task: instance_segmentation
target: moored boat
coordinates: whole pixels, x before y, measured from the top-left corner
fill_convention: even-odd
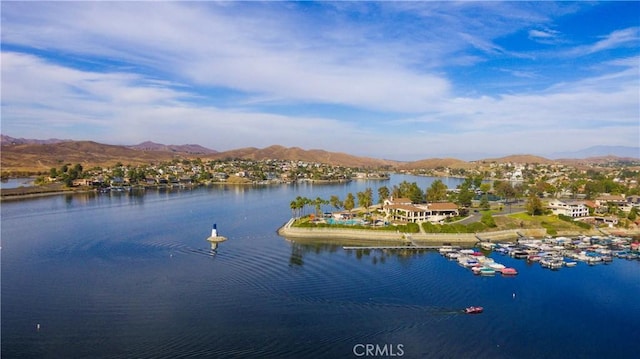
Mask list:
[[[499,272],[503,271],[506,267],[505,265],[498,263],[492,262],[494,263],[489,263],[487,266],[492,269],[493,269],[498,272]]]
[[[516,269],[515,268],[507,267],[503,269],[502,270],[502,274],[505,275],[517,275],[518,273]]]
[[[496,271],[494,269],[486,267],[484,267],[480,269],[480,274],[486,276],[495,275]]]

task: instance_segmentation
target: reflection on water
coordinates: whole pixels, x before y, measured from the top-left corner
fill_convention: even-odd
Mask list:
[[[339,251],[343,251],[343,247],[361,243],[354,240],[336,240],[306,239],[299,242],[295,240],[290,240],[291,244],[291,255],[289,261],[290,265],[300,266],[304,265],[304,256],[310,253],[319,254],[323,252],[334,253]],[[400,261],[408,261],[420,258],[429,252],[434,252],[434,250],[422,249],[386,249],[364,248],[362,249],[351,249],[346,251],[349,257],[355,257],[356,260],[370,259],[372,264],[385,264],[388,258],[395,257]],[[377,242],[377,245],[397,245],[397,242],[381,243]]]

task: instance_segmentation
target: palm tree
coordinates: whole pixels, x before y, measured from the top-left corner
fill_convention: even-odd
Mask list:
[[[292,217],[297,217],[296,215],[298,211],[301,208],[298,206],[298,202],[296,200],[292,200],[290,204],[290,207],[292,211]]]
[[[381,186],[383,187],[378,188],[378,203],[381,204],[383,203],[385,199],[389,198],[389,193],[390,195],[389,189],[385,186]]]
[[[352,193],[348,193],[346,198],[344,202],[344,208],[350,212],[355,206],[355,199]]]
[[[313,203],[315,206],[316,212],[316,214],[319,218],[321,215],[321,206],[327,202],[328,201],[326,201],[319,197],[317,197],[313,202]]]
[[[332,195],[330,198],[329,203],[337,210],[338,210],[343,206],[342,202],[337,195]]]

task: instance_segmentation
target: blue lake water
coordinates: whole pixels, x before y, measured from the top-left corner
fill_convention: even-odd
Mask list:
[[[24,178],[11,178],[4,180],[0,181],[0,188],[8,189],[13,188],[17,188],[23,186],[33,186],[34,184],[34,178],[22,177]]]
[[[229,358],[356,358],[367,343],[386,349],[386,354],[411,358],[636,358],[640,333],[640,262],[615,259],[613,264],[549,270],[495,254],[496,260],[519,271],[518,277],[479,277],[432,251],[412,254],[344,251],[341,246],[324,243],[302,244],[285,240],[275,232],[291,215],[289,204],[296,196],[329,198],[334,193],[344,198],[346,193],[392,185],[404,180],[417,181],[424,190],[433,178],[394,175],[390,181],[354,182],[336,185],[288,185],[269,187],[215,187],[173,191],[148,191],[144,194],[66,195],[1,203],[2,358],[169,358],[186,357]],[[221,234],[229,238],[214,256],[205,239],[215,221]],[[468,305],[483,305],[485,313],[467,316],[459,311]],[[445,179],[447,185],[454,188],[459,179]]]

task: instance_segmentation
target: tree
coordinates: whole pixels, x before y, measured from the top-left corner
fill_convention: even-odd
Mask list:
[[[637,207],[634,206],[630,211],[627,217],[630,221],[635,221],[637,218],[637,214],[638,210]]]
[[[488,199],[488,195],[487,194],[483,194],[481,198],[480,205],[481,208],[485,210],[489,210],[491,207]]]
[[[474,192],[469,189],[469,187],[464,186],[466,187],[461,187],[457,197],[457,204],[464,207],[470,207],[474,196]]]
[[[381,204],[383,203],[385,199],[389,198],[389,193],[390,195],[389,189],[385,186],[383,186],[378,189],[378,203]]]
[[[73,170],[79,173],[82,173],[83,172],[83,168],[81,164],[77,163],[78,164],[74,165]]]
[[[490,212],[485,212],[487,213],[483,213],[481,220],[482,223],[488,227],[492,228],[497,226],[493,217]]]
[[[321,216],[321,206],[328,203],[329,202],[319,197],[317,197],[313,202],[314,206],[315,204],[316,214],[317,216]]]
[[[477,189],[479,189],[482,183],[483,178],[482,175],[478,175],[474,177],[471,178],[473,186]]]
[[[343,205],[338,196],[336,195],[332,195],[330,198],[329,202],[331,206],[333,206],[336,210],[340,209]]]
[[[296,199],[297,208],[299,211],[299,216],[301,216],[305,213],[304,212],[306,206],[310,201],[309,199],[305,197],[297,196]]]
[[[344,208],[350,212],[355,206],[355,199],[352,193],[348,193],[343,205],[344,205]]]
[[[391,196],[394,198],[400,198],[402,197],[402,193],[397,185],[394,185],[391,192]]]
[[[533,192],[531,192],[527,200],[526,207],[527,213],[534,216],[537,215],[541,215],[543,212],[543,208],[542,203],[539,197]]]
[[[363,193],[362,202],[360,202],[360,205],[364,207],[368,212],[369,207],[372,205],[373,201],[373,192],[371,188],[366,188],[364,192]]]
[[[394,186],[393,192],[395,197],[399,198],[401,197],[410,199],[414,203],[422,203],[424,200],[424,194],[415,181],[411,183],[404,181],[399,184],[399,187]]]
[[[598,196],[599,194],[604,193],[604,187],[602,183],[598,181],[590,181],[585,184],[585,191],[587,198],[592,199]]]
[[[296,200],[292,200],[290,203],[290,207],[292,212],[292,217],[298,217],[297,214],[299,207],[298,208],[298,203]]]
[[[366,207],[365,204],[365,193],[363,192],[357,192],[356,195],[358,203],[358,206],[367,208]]]
[[[432,182],[431,186],[427,189],[426,194],[426,200],[429,202],[436,202],[445,200],[447,197],[447,186],[439,179],[433,182]]]
[[[506,202],[509,202],[509,199],[515,197],[515,190],[513,186],[509,182],[505,181],[495,181],[494,184],[494,188],[497,194],[502,197],[505,198]]]

